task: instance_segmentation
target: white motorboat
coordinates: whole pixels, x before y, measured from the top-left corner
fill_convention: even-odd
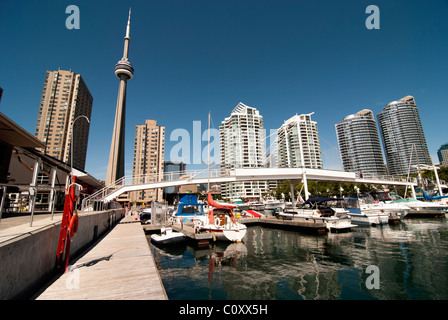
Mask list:
[[[281,200],[271,197],[270,197],[263,201],[265,211],[274,212],[279,209],[285,210],[285,203]]]
[[[439,203],[426,201],[422,201],[412,198],[408,198],[404,199],[398,195],[394,195],[393,197],[392,195],[392,203],[398,203],[405,204],[409,207],[414,211],[433,211],[436,213],[444,213],[448,210],[448,205]]]
[[[151,241],[156,244],[161,245],[170,245],[185,241],[186,240],[186,236],[182,233],[174,231],[173,231],[171,227],[165,227],[161,228],[161,234],[155,234],[151,235]]]
[[[353,224],[350,216],[348,215],[349,211],[339,207],[333,207],[328,204],[329,201],[334,201],[337,199],[329,198],[310,198],[299,207],[291,210],[286,210],[279,213],[279,216],[285,219],[300,220],[322,221],[326,226],[327,229],[331,231],[347,231],[358,225]]]
[[[261,202],[256,201],[252,201],[248,203],[249,205],[249,210],[260,211],[264,210],[265,207],[263,203]]]
[[[213,200],[211,194],[208,192],[208,206],[214,207],[209,210],[208,216],[194,219],[195,229],[204,230],[211,232],[216,240],[239,242],[244,238],[247,230],[246,226],[236,221],[233,211],[235,207],[234,205],[229,205],[217,203]]]
[[[365,195],[366,199],[372,197],[368,202],[371,207],[380,209],[389,214],[390,219],[388,220],[394,219],[401,220],[410,212],[411,208],[405,203],[393,202],[390,193],[385,191],[380,192],[376,192]]]
[[[385,212],[381,209],[377,207],[372,207],[371,204],[373,204],[373,198],[367,198],[361,196],[357,198],[344,198],[347,205],[347,209],[353,223],[372,225],[378,225],[387,224],[389,221],[389,214]]]
[[[150,207],[148,208],[144,208],[141,212],[139,216],[141,223],[146,224],[151,224],[151,217],[152,219],[151,213],[151,209]]]

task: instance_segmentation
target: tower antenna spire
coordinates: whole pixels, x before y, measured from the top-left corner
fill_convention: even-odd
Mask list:
[[[124,38],[130,38],[130,29],[131,13],[131,8],[129,8],[129,15],[128,19],[126,33],[126,37]]]

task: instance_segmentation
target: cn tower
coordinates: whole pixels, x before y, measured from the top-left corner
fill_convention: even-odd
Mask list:
[[[133,78],[134,69],[128,59],[130,36],[130,24],[131,10],[130,8],[125,38],[123,58],[115,65],[115,74],[120,80],[115,117],[114,127],[113,131],[106,180],[106,185],[109,185],[124,176],[124,162],[125,140],[125,125],[126,103],[126,97],[127,81]]]

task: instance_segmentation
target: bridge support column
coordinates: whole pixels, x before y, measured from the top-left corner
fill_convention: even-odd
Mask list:
[[[295,208],[295,196],[294,192],[295,194],[294,185],[293,183],[290,179],[289,181],[290,187],[291,197],[293,209]]]
[[[413,199],[414,198],[416,201],[417,199],[415,191],[414,185],[411,185]],[[406,198],[406,195],[405,196]]]
[[[308,200],[309,196],[308,195],[308,190],[307,179],[305,169],[303,169],[303,174],[302,178],[304,189],[305,197],[305,201]]]

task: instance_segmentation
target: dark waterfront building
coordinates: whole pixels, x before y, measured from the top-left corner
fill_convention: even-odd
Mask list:
[[[439,148],[437,154],[438,154],[438,158],[440,162],[440,165],[444,166],[448,166],[448,143],[445,143]]]

